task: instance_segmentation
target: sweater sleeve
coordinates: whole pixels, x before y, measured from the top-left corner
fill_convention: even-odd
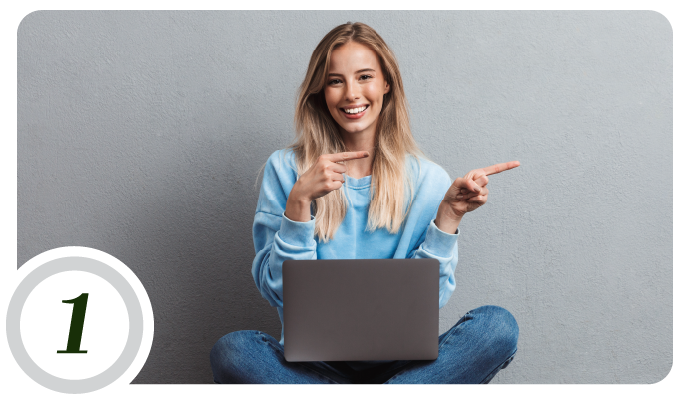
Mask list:
[[[417,259],[426,258],[433,258],[439,260],[439,309],[447,303],[453,292],[456,285],[454,273],[458,260],[457,240],[460,232],[458,228],[454,234],[441,231],[434,223],[440,202],[451,184],[450,176],[440,167],[422,175],[424,178],[422,190],[427,196],[430,205],[424,211],[432,217],[417,243],[417,246],[408,257]]]
[[[317,243],[314,238],[315,221],[312,216],[311,221],[303,222],[292,221],[284,215],[288,195],[296,179],[296,173],[282,161],[282,153],[276,152],[269,159],[264,170],[264,174],[253,226],[253,238],[256,254],[252,267],[252,275],[257,287],[265,299],[273,306],[282,307],[283,290],[282,281],[282,265],[285,260],[305,260],[317,258]]]
[[[439,260],[439,308],[441,308],[447,303],[453,292],[456,286],[454,274],[458,259],[457,244],[457,240],[459,233],[459,228],[454,235],[441,231],[434,223],[434,219],[432,219],[426,231],[425,240],[419,246],[412,257],[416,259],[429,258],[433,258]]]

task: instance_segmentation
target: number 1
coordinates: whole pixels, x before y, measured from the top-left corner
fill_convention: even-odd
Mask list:
[[[83,293],[79,296],[70,300],[62,300],[63,303],[73,304],[73,308],[67,346],[66,350],[58,350],[57,353],[71,354],[78,353],[87,353],[87,350],[80,350],[81,341],[88,298],[88,293]]]

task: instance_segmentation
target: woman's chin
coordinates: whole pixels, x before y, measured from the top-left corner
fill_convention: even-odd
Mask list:
[[[354,136],[358,135],[362,135],[366,133],[367,131],[367,127],[351,126],[342,126],[343,131],[350,135],[354,135]]]
[[[367,121],[362,120],[350,122],[348,121],[342,121],[341,124],[338,120],[338,124],[342,129],[344,131],[351,134],[359,134],[368,131],[371,124],[367,123]]]

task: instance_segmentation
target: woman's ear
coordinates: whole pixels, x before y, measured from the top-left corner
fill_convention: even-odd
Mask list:
[[[387,94],[390,90],[390,85],[385,81],[384,95],[385,94]]]

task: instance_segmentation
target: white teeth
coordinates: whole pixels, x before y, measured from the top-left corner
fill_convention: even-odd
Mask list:
[[[363,107],[351,109],[345,109],[344,111],[348,114],[356,114],[366,110],[368,107],[369,106],[365,106]]]

